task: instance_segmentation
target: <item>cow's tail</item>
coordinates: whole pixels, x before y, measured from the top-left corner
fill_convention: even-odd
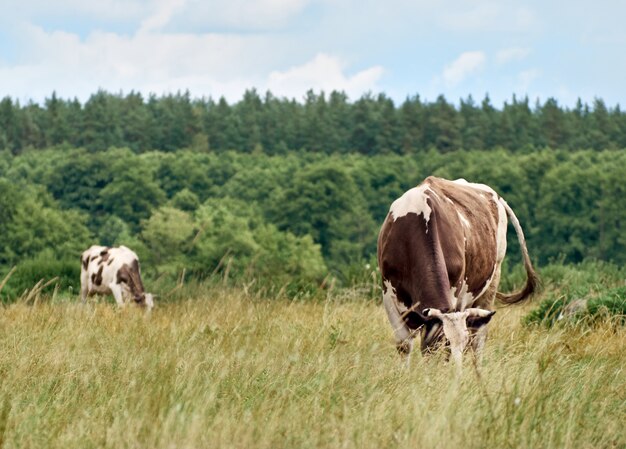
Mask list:
[[[521,249],[524,265],[526,271],[527,277],[525,286],[520,291],[505,294],[497,291],[496,298],[504,304],[513,304],[524,300],[531,296],[537,289],[539,285],[539,278],[533,268],[528,252],[524,235],[520,224],[516,216],[504,199],[500,198],[499,201],[504,207],[515,229]]]

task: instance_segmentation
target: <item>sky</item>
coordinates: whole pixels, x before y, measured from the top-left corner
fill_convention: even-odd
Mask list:
[[[544,101],[552,96],[563,106],[573,107],[579,97],[587,104],[600,97],[610,106],[626,106],[626,2],[619,0],[572,0],[566,1],[531,0],[153,0],[0,0],[0,97],[9,96],[22,102],[41,102],[55,91],[59,97],[86,100],[99,89],[124,93],[132,91],[159,95],[188,90],[192,97],[226,98],[230,103],[240,100],[245,89],[256,88],[261,94],[269,90],[276,96],[302,100],[309,89],[328,92],[342,89],[352,101],[367,93],[384,93],[398,103],[415,95],[432,102],[441,94],[454,103],[471,95],[478,103],[488,94],[496,107],[515,96]]]

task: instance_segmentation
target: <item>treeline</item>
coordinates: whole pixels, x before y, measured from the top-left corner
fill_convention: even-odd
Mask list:
[[[143,97],[140,93],[116,94],[100,91],[94,94],[84,103],[59,98],[53,93],[42,105],[31,102],[23,105],[9,97],[0,100],[0,146],[17,155],[27,149],[45,149],[61,145],[86,148],[90,151],[103,151],[111,147],[126,147],[138,154],[154,150],[170,152],[185,148],[197,151],[260,153],[282,156],[291,150],[331,154],[358,153],[368,155],[391,154],[415,154],[426,149],[448,152],[458,150],[487,150],[502,148],[517,152],[548,147],[567,150],[590,149],[598,150],[626,148],[626,114],[618,107],[609,107],[599,98],[590,105],[578,101],[574,108],[561,107],[553,98],[531,104],[528,98],[513,98],[499,109],[493,106],[488,96],[478,103],[469,97],[456,105],[441,97],[429,102],[415,95],[398,104],[383,94],[363,96],[352,103],[344,93],[334,91],[329,94],[308,92],[302,102],[276,97],[269,92],[262,96],[256,90],[248,90],[239,102],[232,104],[223,99],[192,99],[188,93]]]
[[[444,153],[433,150],[413,155],[327,155],[304,152],[278,156],[232,152],[204,153],[191,151],[135,153],[129,149],[112,148],[101,152],[59,148],[13,155],[9,151],[0,152],[0,275],[14,265],[24,266],[35,276],[67,274],[68,285],[77,285],[80,252],[94,242],[107,245],[127,244],[139,253],[146,275],[175,279],[184,271],[188,277],[203,278],[217,273],[233,279],[278,288],[289,286],[293,291],[331,281],[346,285],[370,275],[375,266],[376,235],[392,201],[430,174],[454,179],[460,177],[491,185],[510,203],[522,223],[533,259],[541,264],[554,260],[575,263],[589,258],[626,264],[626,186],[626,151],[549,150],[521,153],[502,150]],[[519,249],[513,232],[509,232],[509,266],[519,261]]]

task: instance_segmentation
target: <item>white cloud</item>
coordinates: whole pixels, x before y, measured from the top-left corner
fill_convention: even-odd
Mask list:
[[[516,90],[519,92],[528,92],[530,88],[532,83],[541,76],[541,71],[536,68],[532,68],[523,71],[519,73],[517,77],[517,81]]]
[[[334,90],[342,90],[352,97],[360,95],[368,91],[373,91],[377,89],[376,84],[383,74],[384,70],[381,66],[374,66],[356,73],[350,77],[344,73],[345,65],[339,58],[323,54],[318,54],[310,61],[302,65],[291,68],[285,71],[274,71],[270,73],[267,87],[278,96],[284,96],[299,99],[309,89],[329,91]]]
[[[38,101],[55,90],[61,95],[84,99],[99,88],[115,91],[139,90],[145,93],[188,89],[197,95],[240,95],[246,87],[258,85],[264,72],[268,74],[274,61],[267,57],[268,52],[281,44],[275,40],[261,36],[248,35],[188,34],[139,33],[133,36],[125,36],[112,33],[94,32],[82,40],[75,34],[63,32],[47,32],[38,27],[28,26],[20,30],[22,53],[18,62],[10,66],[0,66],[0,95],[27,95]],[[226,92],[219,90],[226,87]]]
[[[291,43],[279,38],[250,34],[169,34],[152,30],[152,25],[145,27],[147,31],[128,36],[105,32],[93,32],[84,39],[74,34],[65,32],[48,32],[32,25],[21,28],[23,54],[17,64],[0,66],[0,97],[9,94],[23,100],[32,99],[39,102],[54,90],[62,97],[77,97],[84,101],[99,88],[114,92],[135,90],[146,94],[172,92],[188,89],[195,96],[225,97],[230,101],[238,101],[246,89],[254,87],[261,91],[269,89],[276,95],[301,99],[308,89],[325,90],[343,90],[350,95],[358,96],[369,90],[374,90],[384,70],[378,65],[348,75],[346,64],[337,57],[319,54],[305,64],[280,71],[274,69],[286,63],[278,58],[271,58],[275,54],[284,54],[290,50]],[[155,27],[167,17],[164,13],[152,23]]]
[[[287,25],[289,21],[302,12],[311,0],[187,0],[184,7],[179,10],[172,18],[171,29],[176,30],[188,30],[205,31],[209,29],[257,30],[272,30]]]
[[[169,25],[176,31],[223,29],[229,28],[242,30],[259,29],[272,29],[286,24],[314,0],[100,0],[96,1],[74,0],[22,0],[4,8],[0,7],[3,11],[0,22],[13,23],[20,21],[41,24],[51,21],[55,24],[59,19],[65,24],[74,22],[80,26],[93,21],[100,27],[114,26],[120,23],[131,23],[145,31],[153,31]]]
[[[452,0],[448,0],[444,3],[449,7],[442,7],[439,11],[441,23],[448,28],[457,31],[511,31],[527,30],[533,27],[538,21],[534,11],[525,6],[521,6],[516,2],[509,0],[477,0],[463,4]]]
[[[157,5],[156,9],[152,14],[142,21],[138,32],[143,33],[161,29],[161,28],[169,23],[176,11],[184,7],[186,0],[162,0]]]
[[[525,59],[530,53],[530,48],[514,47],[499,50],[496,55],[496,62],[501,65],[514,61],[520,61]]]
[[[98,20],[124,20],[141,18],[153,9],[153,2],[149,0],[100,0],[96,1],[74,0],[22,0],[14,3],[3,12],[5,16],[9,16],[13,20],[25,20],[29,21],[36,17],[65,16],[69,14],[75,18],[90,18]]]
[[[479,71],[484,67],[486,60],[486,56],[484,52],[480,51],[470,51],[462,53],[455,61],[446,66],[443,72],[443,78],[446,84],[450,87],[454,87],[471,75]]]

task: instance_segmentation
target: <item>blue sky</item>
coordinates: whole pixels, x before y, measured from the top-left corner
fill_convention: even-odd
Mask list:
[[[277,96],[302,99],[307,90],[345,90],[352,101],[366,92],[384,92],[398,102],[413,94],[432,101],[441,93],[454,102],[471,95],[479,102],[487,92],[497,107],[514,95],[528,95],[532,102],[554,96],[561,105],[572,106],[578,97],[589,104],[598,96],[611,106],[626,106],[626,1],[574,0],[566,2],[494,0],[390,0],[384,1],[362,0],[98,0],[0,0],[0,97],[10,96],[23,102],[31,99],[39,102],[51,94],[85,100],[99,88],[114,92],[168,93],[188,89],[193,96],[225,97],[230,101],[239,101],[245,89],[271,90]]]

